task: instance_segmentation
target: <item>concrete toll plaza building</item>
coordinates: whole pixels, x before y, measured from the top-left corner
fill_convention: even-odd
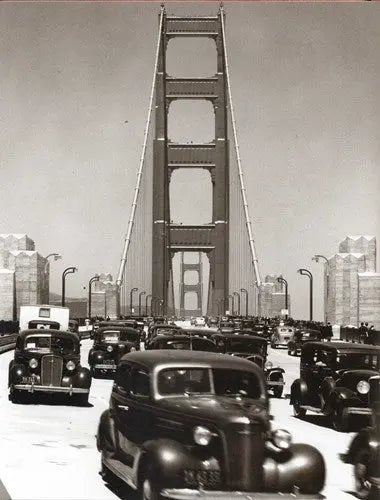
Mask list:
[[[35,242],[25,234],[0,234],[0,320],[13,320],[18,319],[19,315],[20,306],[25,305],[43,304],[49,302],[49,266],[47,260],[35,250]]]

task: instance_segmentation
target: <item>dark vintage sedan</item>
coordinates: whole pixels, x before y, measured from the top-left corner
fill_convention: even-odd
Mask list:
[[[95,333],[93,347],[89,350],[88,361],[93,377],[96,377],[101,374],[111,373],[115,372],[117,364],[122,356],[132,351],[139,350],[141,334],[139,330],[123,327],[111,326],[99,328]]]
[[[151,341],[157,336],[162,335],[167,335],[179,333],[182,330],[180,326],[174,325],[164,324],[158,323],[160,324],[154,324],[149,327],[148,333],[146,339],[146,344],[147,344]]]
[[[181,333],[182,334],[170,335],[162,335],[155,337],[149,344],[146,348],[147,350],[158,349],[167,349],[203,351],[212,352],[217,352],[216,346],[214,342],[206,338],[201,337],[194,335],[189,335]]]
[[[32,329],[21,331],[17,338],[14,357],[9,366],[9,398],[13,403],[23,402],[26,395],[38,393],[60,393],[71,397],[77,404],[87,405],[91,383],[91,375],[89,370],[80,364],[80,342],[76,333],[57,330],[38,330]]]
[[[380,500],[380,376],[369,378],[370,388],[369,398],[371,406],[373,410],[372,421],[370,426],[361,430],[359,433],[354,436],[346,453],[341,455],[343,462],[354,465],[354,472],[357,496],[363,499]]]
[[[265,338],[244,334],[214,334],[211,338],[215,343],[219,352],[244,358],[255,363],[262,368],[266,376],[267,382],[267,388],[272,391],[273,395],[279,398],[282,396],[283,390],[285,384],[283,375],[285,370],[279,367],[273,367],[272,361],[267,361],[267,342]]]
[[[303,345],[308,342],[319,341],[321,340],[321,333],[319,330],[305,329],[297,329],[291,338],[288,343],[288,355],[295,356],[300,354]]]
[[[303,417],[308,410],[331,417],[335,429],[341,431],[349,431],[354,416],[356,421],[368,422],[372,414],[372,410],[369,404],[369,378],[379,375],[380,361],[380,347],[340,342],[309,342],[302,347],[300,369],[300,378],[295,380],[292,385],[290,402],[293,406],[294,416]]]
[[[325,470],[323,457],[318,450],[308,444],[292,444],[290,434],[284,430],[271,430],[267,389],[262,370],[254,364],[237,357],[202,352],[153,350],[126,355],[119,363],[110,400],[110,408],[101,415],[97,436],[97,448],[101,453],[102,475],[107,482],[111,482],[115,475],[140,492],[142,499],[167,498],[189,500],[196,497],[225,499],[238,498],[255,498],[255,492],[260,492],[259,498],[273,498],[292,499],[297,492],[296,498],[321,498],[318,494],[324,486]]]

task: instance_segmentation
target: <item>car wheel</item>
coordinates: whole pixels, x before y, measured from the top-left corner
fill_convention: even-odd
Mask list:
[[[21,392],[23,391],[13,390],[14,391],[10,392],[9,397],[10,401],[14,404],[23,404],[25,401],[25,395]]]
[[[162,498],[158,489],[155,487],[153,482],[150,476],[148,476],[142,480],[140,491],[140,499],[143,500],[159,500]]]
[[[334,407],[333,410],[332,414],[333,424],[334,429],[340,432],[347,432],[349,429],[349,417],[344,415],[344,405],[341,403],[337,402]]]
[[[283,391],[283,386],[278,386],[273,388],[273,394],[275,398],[281,398]]]
[[[293,413],[295,417],[299,418],[303,418],[306,414],[306,409],[302,408],[301,409],[301,404],[298,398],[293,403]]]
[[[356,456],[354,462],[354,474],[355,478],[356,492],[357,496],[361,499],[368,499],[371,488],[371,483],[369,479],[369,475],[368,471],[369,467],[369,449],[362,449]]]

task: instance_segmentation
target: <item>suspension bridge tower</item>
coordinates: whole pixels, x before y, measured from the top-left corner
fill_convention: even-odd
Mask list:
[[[228,155],[226,74],[222,26],[222,11],[215,17],[179,17],[167,16],[164,10],[161,20],[162,25],[156,79],[155,132],[153,170],[153,217],[152,294],[165,302],[167,311],[173,307],[169,302],[170,282],[172,278],[172,258],[176,252],[206,252],[210,263],[208,305],[208,314],[217,314],[218,302],[226,299],[228,292],[229,260],[228,256],[229,188],[229,168]],[[212,182],[212,221],[205,225],[179,225],[169,222],[175,219],[175,214],[171,213],[169,202],[169,186],[171,173],[178,168],[200,168],[209,170]],[[202,144],[180,144],[169,142],[167,125],[171,102],[181,99],[201,99],[211,101],[215,115],[215,139],[212,143]],[[171,78],[166,73],[166,50],[168,42],[174,37],[210,37],[216,42],[217,74],[206,78]]]

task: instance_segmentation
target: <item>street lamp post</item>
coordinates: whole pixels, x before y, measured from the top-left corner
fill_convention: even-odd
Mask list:
[[[233,293],[234,296],[237,296],[237,305],[238,303],[237,311],[239,317],[240,315],[240,304],[241,300],[239,292],[235,291]]]
[[[246,301],[245,306],[245,315],[247,319],[248,315],[248,290],[244,288],[242,288],[241,287],[240,292],[244,292],[245,294]]]
[[[285,285],[285,308],[288,312],[288,281],[282,277],[278,277],[277,280],[280,283],[284,285]],[[288,313],[285,314],[286,318],[288,317]]]
[[[149,295],[146,295],[145,300],[145,315],[148,316],[148,302],[149,298],[152,299],[152,295],[151,294],[147,294]],[[152,315],[152,312],[149,314]],[[151,303],[152,305],[152,302]]]
[[[316,263],[320,262],[320,259],[324,260],[326,264],[326,279],[325,284],[326,288],[326,292],[324,295],[324,307],[325,323],[327,323],[328,311],[329,290],[329,262],[328,258],[323,255],[319,254],[315,254],[312,258]]]
[[[297,272],[302,275],[304,275],[308,276],[310,281],[309,300],[310,321],[313,321],[313,277],[312,273],[308,270],[303,268],[299,268]]]
[[[44,300],[44,303],[49,304],[49,291],[50,293],[49,281],[47,278],[47,274],[49,265],[49,261],[47,260],[51,257],[54,257],[54,261],[58,261],[57,260],[62,258],[61,254],[55,253],[50,253],[45,257],[46,263],[45,261],[44,274],[44,280],[46,288],[45,290],[46,292],[46,303]]]
[[[160,307],[159,308],[159,314],[163,316],[164,314],[164,299],[160,299],[158,302]]]
[[[137,287],[133,287],[130,291],[130,313],[131,317],[133,314],[132,310],[133,304],[133,293],[136,291],[138,291],[138,288]]]
[[[99,281],[99,276],[100,275],[96,274],[89,280],[89,289],[88,294],[89,292],[88,299],[88,316],[91,322],[91,315],[92,297],[92,283],[96,281]]]
[[[62,294],[61,303],[62,307],[65,307],[65,282],[67,274],[74,273],[78,270],[76,267],[69,267],[65,269],[62,274]]]
[[[230,315],[233,315],[234,313],[234,299],[233,295],[229,294],[228,297],[228,308],[230,312]],[[230,305],[230,298],[231,300],[231,308]]]
[[[139,309],[139,315],[141,318],[141,300],[143,295],[146,295],[146,291],[141,291],[139,294],[139,301],[138,305]]]

